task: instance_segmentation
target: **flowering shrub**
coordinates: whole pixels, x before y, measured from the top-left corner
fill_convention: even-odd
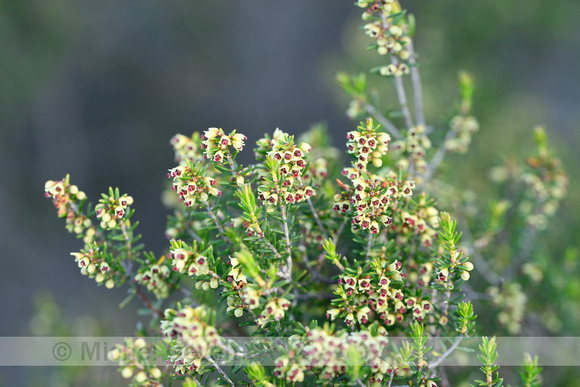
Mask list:
[[[460,106],[449,121],[447,136],[434,148],[423,112],[420,79],[413,46],[414,20],[395,0],[358,0],[357,5],[363,9],[364,31],[371,39],[371,48],[391,62],[370,71],[394,81],[401,106],[401,119],[383,115],[368,96],[366,75],[339,74],[338,82],[352,98],[347,115],[364,120],[346,137],[346,152],[351,158],[351,165],[343,168],[325,132],[315,128],[298,138],[278,129],[256,142],[256,164],[244,166],[235,161],[248,139],[242,134],[213,127],[189,137],[179,134],[171,139],[177,165],[169,169],[170,186],[165,196],[174,210],[167,223],[168,249],[161,258],[144,251],[131,220],[133,198],[112,189],[93,208],[84,194],[66,178],[46,183],[46,197],[51,197],[60,217],[66,218],[67,229],[83,238],[86,247],[73,255],[82,272],[109,288],[127,283],[151,314],[152,337],[160,333],[155,353],[169,365],[162,371],[141,357],[144,341],[129,341],[111,351],[110,358],[120,364],[122,375],[137,385],[159,385],[185,379],[184,385],[207,385],[211,379],[227,385],[387,385],[436,386],[445,374],[439,365],[468,337],[475,335],[475,313],[471,303],[462,299],[474,290],[466,284],[481,261],[485,273],[494,272],[478,253],[491,245],[495,236],[505,228],[506,213],[512,204],[503,200],[493,204],[488,226],[479,239],[464,241],[452,216],[441,208],[451,208],[453,194],[435,180],[437,168],[448,152],[465,153],[479,124],[471,114],[473,80],[465,73],[460,74]],[[530,253],[532,238],[548,224],[566,190],[566,178],[557,159],[550,154],[543,129],[536,129],[537,155],[530,156],[523,171],[496,170],[495,179],[522,182],[523,198],[519,210],[525,233],[510,270],[519,270]],[[501,290],[495,277],[488,292],[499,311],[499,322],[516,333],[523,316],[521,287],[513,282]],[[480,347],[485,379],[480,385],[498,385],[496,340],[484,338]],[[410,113],[403,79],[408,73],[413,84],[414,114]],[[539,370],[530,357],[523,379],[527,385],[538,378]],[[271,339],[265,342],[249,341],[241,345],[227,338],[235,335]],[[219,363],[227,355],[232,362],[235,372],[229,372]],[[404,336],[407,340],[396,345],[389,337]],[[426,344],[427,338],[441,338],[433,348]],[[246,376],[234,375],[242,368]]]

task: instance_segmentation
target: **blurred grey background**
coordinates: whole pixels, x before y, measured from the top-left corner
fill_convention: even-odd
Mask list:
[[[349,1],[328,0],[263,1],[126,0],[122,1],[0,0],[0,239],[0,336],[30,335],[44,331],[30,327],[43,296],[52,295],[64,323],[76,332],[88,329],[83,324],[108,326],[100,331],[112,335],[132,335],[137,319],[134,302],[118,312],[117,307],[127,290],[96,288],[94,281],[81,276],[69,252],[81,249],[82,242],[66,232],[42,190],[46,179],[61,179],[66,173],[95,202],[110,185],[135,197],[136,215],[148,249],[160,255],[168,245],[163,235],[167,212],[159,202],[166,171],[174,165],[168,141],[174,133],[188,134],[214,125],[246,134],[249,138],[244,161],[250,161],[254,142],[262,135],[278,127],[292,133],[302,132],[317,121],[325,121],[342,150],[344,134],[354,126],[345,116],[347,101],[333,81],[336,71],[363,72],[382,59],[365,51],[367,40],[359,29],[361,11]],[[479,87],[474,107],[483,128],[474,141],[473,156],[458,167],[474,190],[486,184],[486,169],[501,161],[504,151],[530,147],[532,125],[545,123],[554,145],[560,148],[574,182],[580,160],[578,155],[580,107],[580,3],[574,0],[534,0],[470,2],[462,0],[416,1],[404,2],[418,19],[416,46],[419,51],[429,122],[442,128],[442,119],[456,100],[456,73],[463,68],[473,74]],[[573,241],[578,231],[578,205],[574,197],[577,187],[573,182],[571,198],[564,205],[564,214],[556,241]]]

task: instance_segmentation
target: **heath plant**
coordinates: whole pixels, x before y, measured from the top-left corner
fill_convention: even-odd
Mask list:
[[[455,204],[461,187],[450,187],[436,174],[447,153],[466,153],[479,125],[471,110],[475,84],[467,72],[459,75],[459,100],[443,129],[425,123],[419,67],[413,44],[415,19],[395,0],[358,0],[370,49],[385,59],[383,65],[370,70],[376,82],[394,82],[400,108],[382,113],[368,84],[372,76],[338,74],[338,83],[352,99],[347,114],[357,122],[347,134],[345,152],[351,160],[345,165],[325,130],[320,124],[298,137],[279,129],[257,141],[254,164],[242,165],[235,159],[247,146],[244,134],[215,127],[188,136],[177,134],[171,140],[176,163],[168,169],[169,186],[162,199],[171,210],[166,229],[167,249],[159,254],[146,252],[132,220],[132,197],[112,188],[94,206],[68,176],[59,181],[47,181],[45,191],[70,231],[82,238],[85,246],[72,254],[82,273],[108,288],[125,286],[145,306],[149,321],[132,337],[111,351],[108,357],[119,364],[121,374],[134,386],[211,385],[289,386],[293,385],[426,386],[450,385],[443,365],[447,357],[460,350],[462,341],[477,334],[489,334],[489,328],[478,325],[471,299],[485,291],[500,322],[516,333],[525,314],[525,298],[516,276],[523,270],[533,271],[528,262],[537,233],[546,229],[566,191],[566,175],[548,147],[543,129],[534,131],[538,149],[522,167],[497,167],[492,178],[517,193],[517,200],[499,199],[493,202],[478,236],[463,236],[452,212],[465,216]],[[483,338],[480,347],[483,378],[478,385],[500,386],[495,339]],[[507,227],[516,230],[508,235],[516,240],[509,262],[486,262],[487,253]],[[537,385],[541,379],[538,363],[528,355],[522,375],[525,385]],[[490,281],[489,289],[468,286],[475,274]],[[154,351],[157,362],[145,355]]]

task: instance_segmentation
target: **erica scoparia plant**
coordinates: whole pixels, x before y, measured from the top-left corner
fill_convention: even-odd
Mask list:
[[[171,385],[182,379],[187,386],[209,384],[272,386],[277,385],[389,385],[437,386],[441,378],[447,378],[440,364],[476,331],[473,305],[463,300],[474,264],[465,252],[471,250],[480,258],[471,240],[464,243],[453,216],[440,210],[434,197],[441,195],[435,173],[447,152],[465,152],[478,125],[471,113],[473,82],[467,74],[460,75],[460,102],[442,144],[433,148],[423,114],[420,77],[413,46],[414,20],[396,1],[360,0],[356,4],[363,9],[364,31],[371,39],[371,48],[385,58],[385,65],[372,70],[395,83],[401,111],[383,116],[367,91],[367,76],[339,74],[338,82],[353,99],[347,114],[366,117],[357,128],[347,133],[346,147],[351,163],[344,168],[324,129],[318,125],[298,138],[278,129],[258,141],[254,150],[256,163],[244,166],[235,160],[245,146],[246,136],[214,127],[188,137],[178,134],[171,139],[177,165],[169,170],[170,187],[163,198],[173,210],[166,229],[168,247],[160,256],[145,251],[131,221],[133,199],[112,189],[94,207],[68,177],[60,181],[47,181],[45,189],[69,229],[84,239],[85,247],[73,254],[82,272],[109,288],[126,284],[147,308],[151,323],[138,334],[153,337],[150,341],[128,339],[109,353],[111,359],[119,362],[122,376],[132,379],[132,385]],[[538,131],[539,154],[527,162],[525,198],[533,204],[527,216],[527,233],[539,231],[565,192],[566,177],[547,149],[543,132]],[[495,341],[486,338],[480,348],[486,381],[476,381],[482,385],[502,385],[497,373]],[[485,238],[488,242],[503,226],[506,205],[496,204]],[[526,362],[526,380],[540,380],[536,362]],[[414,111],[412,115],[402,77],[411,77]],[[151,346],[160,362],[144,355]],[[409,338],[398,344],[389,339],[395,335]],[[426,339],[439,338],[432,347]],[[243,344],[232,337],[245,337]]]

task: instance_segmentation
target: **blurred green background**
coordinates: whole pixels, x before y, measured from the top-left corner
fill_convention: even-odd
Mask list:
[[[123,1],[0,0],[0,178],[4,185],[0,192],[0,336],[59,334],[59,323],[75,334],[132,335],[137,319],[134,303],[119,311],[117,307],[127,290],[96,288],[94,281],[82,277],[68,252],[80,250],[82,242],[67,234],[48,200],[43,197],[44,181],[70,176],[95,202],[111,184],[135,197],[136,215],[148,249],[160,254],[168,246],[163,234],[167,211],[159,204],[166,171],[174,165],[168,141],[174,133],[190,134],[214,125],[247,134],[249,144],[277,127],[294,134],[305,130],[316,121],[326,121],[338,148],[344,149],[343,137],[354,125],[345,116],[347,101],[333,81],[336,71],[364,72],[380,59],[364,50],[368,42],[359,29],[361,12],[348,1],[329,0],[272,2],[184,1],[127,0]],[[580,95],[580,3],[576,0],[467,1],[463,0],[416,1],[402,2],[417,18],[416,47],[420,57],[428,121],[437,130],[445,131],[444,120],[457,98],[456,74],[460,69],[472,73],[478,87],[473,110],[481,125],[468,156],[454,156],[447,159],[452,181],[475,192],[484,206],[489,199],[488,168],[501,163],[507,154],[525,155],[532,146],[531,130],[535,124],[546,124],[551,142],[564,160],[571,179],[570,193],[553,225],[546,247],[557,265],[568,246],[579,247],[578,194]],[[0,368],[0,385],[24,385],[28,370]],[[561,316],[558,335],[577,335],[578,303],[569,316]],[[54,324],[31,324],[47,302],[53,296],[57,308],[49,307]],[[250,145],[243,160],[251,161]]]

